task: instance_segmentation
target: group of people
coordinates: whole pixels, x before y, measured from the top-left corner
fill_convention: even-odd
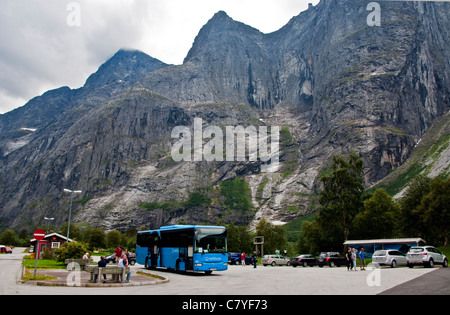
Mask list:
[[[119,246],[118,245],[115,251],[115,259],[118,267],[120,267],[125,268],[129,266],[128,250],[126,250],[124,254],[121,247]],[[107,267],[107,263],[104,256],[101,256],[99,261],[98,263],[98,267],[103,268]],[[131,274],[131,269],[130,269],[127,275],[126,283],[127,281],[127,284],[130,280]],[[103,274],[103,283],[106,283],[106,276],[107,275]],[[97,277],[99,276],[95,274],[94,281],[97,282]]]
[[[360,270],[363,271],[365,270],[365,261],[364,248],[363,246],[357,254],[357,249],[353,248],[350,248],[350,246],[346,255],[347,261],[347,269],[348,271],[352,270],[357,271],[357,262],[356,264],[357,257],[360,261]]]

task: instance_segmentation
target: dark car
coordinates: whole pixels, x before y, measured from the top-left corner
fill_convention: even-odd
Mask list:
[[[346,257],[343,257],[340,253],[336,252],[321,252],[317,261],[318,266],[322,268],[323,266],[327,265],[331,267],[337,266],[338,267],[347,265],[347,261]]]
[[[113,253],[105,257],[105,262],[106,260],[107,264],[111,263],[115,263],[116,259],[115,258],[115,254]],[[128,255],[129,261],[129,265],[134,266],[136,263],[136,257],[134,253],[129,253],[129,257]]]
[[[317,260],[316,257],[310,254],[303,254],[291,259],[290,264],[294,267],[301,266],[305,267],[309,266],[312,267],[316,265],[317,264]]]
[[[241,263],[241,254],[239,253],[229,253],[228,256],[228,261],[229,265],[240,265]],[[253,259],[252,256],[248,255],[245,256],[245,261],[246,265],[250,265],[253,263]]]

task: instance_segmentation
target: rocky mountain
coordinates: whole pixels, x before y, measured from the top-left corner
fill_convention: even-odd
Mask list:
[[[370,26],[367,20],[371,11],[364,0],[322,0],[319,4],[292,18],[286,26],[272,34],[265,34],[245,24],[235,21],[224,12],[218,12],[200,31],[182,65],[168,65],[137,51],[121,50],[89,77],[84,87],[74,91],[66,87],[45,93],[18,109],[0,116],[0,227],[30,227],[42,223],[44,216],[56,217],[56,223],[66,222],[70,196],[62,192],[64,188],[83,190],[83,194],[75,199],[74,220],[109,229],[125,229],[182,222],[191,223],[215,223],[219,221],[253,225],[263,217],[279,225],[315,210],[320,173],[332,154],[358,151],[365,161],[365,185],[371,186],[408,161],[412,151],[437,119],[450,110],[450,4],[443,2],[380,2],[381,26]],[[261,172],[262,161],[207,161],[206,156],[199,161],[174,161],[171,150],[177,140],[171,137],[176,126],[185,126],[195,134],[195,121],[201,121],[202,132],[216,126],[224,132],[228,126],[280,127],[280,169],[274,173]],[[197,152],[194,140],[193,155]]]

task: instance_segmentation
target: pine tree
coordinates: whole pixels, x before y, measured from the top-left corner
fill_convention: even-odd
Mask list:
[[[334,243],[337,244],[343,240],[347,241],[355,216],[363,209],[362,195],[364,191],[363,180],[363,160],[356,153],[351,152],[347,158],[341,155],[334,155],[332,159],[332,164],[330,169],[325,172],[321,179],[323,185],[323,189],[320,193],[320,203],[321,205],[318,220],[324,231],[340,231],[342,236],[334,236]]]

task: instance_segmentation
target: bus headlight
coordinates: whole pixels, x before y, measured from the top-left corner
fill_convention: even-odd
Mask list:
[[[195,265],[196,267],[200,267],[204,265],[201,263],[196,263]]]

